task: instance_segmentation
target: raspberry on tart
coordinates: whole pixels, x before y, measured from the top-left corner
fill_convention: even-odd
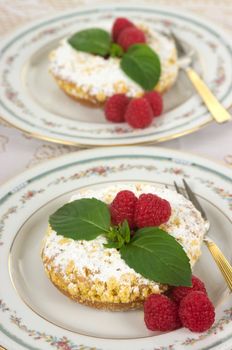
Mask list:
[[[78,101],[87,103],[91,105],[100,106],[110,97],[115,94],[122,93],[126,94],[129,98],[135,98],[143,96],[144,92],[143,88],[125,74],[120,67],[120,59],[116,57],[106,58],[89,53],[76,50],[71,47],[66,37],[60,43],[57,48],[50,53],[49,58],[50,63],[49,70],[60,88],[67,94]],[[124,33],[122,43],[125,48],[135,42],[135,37],[133,33],[137,32],[136,42],[144,42],[159,55],[161,63],[161,75],[159,81],[155,87],[155,90],[162,93],[168,90],[173,85],[177,78],[178,73],[177,54],[175,46],[171,39],[155,31],[148,25],[142,22],[134,24],[128,20],[124,19],[119,19],[115,23],[115,35],[119,41],[118,35],[121,36],[124,32],[128,31],[133,34],[129,40]],[[112,30],[109,26],[108,31]]]
[[[134,215],[135,207],[137,200],[137,198],[132,191],[125,190],[117,193],[117,194],[110,206],[111,217],[114,224],[118,224],[123,223],[124,220],[127,220],[130,227],[130,228],[134,228],[135,227],[134,220]]]
[[[146,194],[142,194],[139,198],[136,204],[135,211],[135,216],[134,218],[136,226],[140,228],[144,227],[155,226],[159,226],[167,222],[171,215],[171,208],[170,204],[167,200],[163,199],[156,195],[151,193]]]
[[[121,32],[125,29],[129,27],[134,27],[134,25],[131,21],[126,18],[122,17],[119,17],[114,21],[112,29],[112,37],[114,42],[117,42],[117,40]]]
[[[124,50],[125,51],[127,51],[128,50],[130,46],[141,43],[146,43],[146,40],[145,35],[142,30],[139,29],[135,27],[129,27],[121,31],[121,32],[118,37],[117,42]]]

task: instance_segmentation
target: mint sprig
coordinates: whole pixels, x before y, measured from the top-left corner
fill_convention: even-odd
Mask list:
[[[126,244],[130,242],[130,235],[131,237],[129,225],[127,220],[124,220],[122,224],[120,224],[117,226],[111,227],[109,232],[106,235],[108,242],[108,243],[104,245],[107,248],[114,248],[119,249]]]
[[[110,34],[106,31],[102,29],[96,28],[90,28],[92,29],[88,29],[80,31],[76,33],[70,38],[68,40],[69,44],[75,49],[80,51],[89,52],[87,53],[97,54],[101,56],[106,56],[110,51],[111,43],[111,39]]]
[[[123,48],[119,45],[115,43],[112,43],[110,49],[110,56],[113,57],[122,57],[124,53]]]
[[[107,205],[103,202],[94,198],[78,199],[66,204],[49,217],[49,222],[52,228],[60,235],[77,240],[92,240],[100,235],[104,235],[107,239],[107,243],[105,244],[105,248],[113,248],[118,249],[122,257],[129,266],[146,278],[162,283],[169,284],[175,286],[191,286],[191,269],[189,259],[181,245],[170,235],[166,232],[156,227],[148,227],[137,230],[132,239],[127,219],[122,224],[115,226],[111,226],[111,218],[110,211]]]
[[[125,54],[122,47],[116,43],[112,43],[110,35],[107,31],[97,28],[93,28],[89,29],[83,30],[76,33],[68,39],[69,44],[76,50],[90,53],[106,57],[108,56],[121,58],[120,66],[124,73],[141,86],[145,90],[153,90],[160,78],[161,72],[161,65],[158,54],[146,44],[138,44],[132,45]]]

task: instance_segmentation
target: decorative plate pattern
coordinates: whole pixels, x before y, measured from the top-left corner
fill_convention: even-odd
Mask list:
[[[9,349],[52,350],[104,350],[108,349],[149,350],[209,349],[216,344],[225,344],[232,335],[232,303],[226,290],[221,276],[212,265],[212,261],[207,260],[204,251],[202,257],[207,271],[208,283],[216,281],[209,291],[216,305],[216,322],[210,330],[201,334],[192,333],[185,329],[178,330],[167,334],[155,334],[144,331],[144,336],[113,339],[107,335],[99,337],[97,331],[105,332],[101,328],[101,324],[96,326],[96,335],[79,333],[65,329],[46,319],[43,314],[33,310],[33,306],[23,302],[24,298],[17,289],[15,281],[16,276],[10,261],[9,270],[7,266],[10,252],[18,239],[18,233],[23,231],[26,224],[32,225],[31,234],[32,236],[34,224],[29,222],[33,216],[40,231],[40,220],[39,211],[50,203],[54,203],[80,188],[88,186],[103,186],[108,182],[129,181],[136,181],[162,183],[172,187],[174,180],[180,183],[182,178],[186,178],[206,207],[213,225],[222,224],[220,232],[216,227],[211,233],[214,239],[219,239],[218,243],[228,257],[232,259],[232,254],[228,248],[231,244],[231,201],[232,197],[231,188],[232,179],[231,170],[199,157],[175,151],[159,148],[155,151],[151,148],[133,148],[133,156],[131,147],[117,149],[105,148],[74,153],[66,155],[39,166],[24,173],[3,186],[0,192],[0,264],[2,268],[0,272],[0,279],[5,282],[0,285],[0,336],[2,345]],[[89,308],[78,309],[77,304],[73,304],[72,308],[77,307],[77,312],[88,313]],[[107,320],[115,313],[98,314]],[[132,317],[136,320],[142,317],[142,311]],[[127,313],[121,313],[120,323],[127,317]],[[52,313],[56,314],[57,310],[51,306]],[[112,326],[117,328],[116,318]],[[26,283],[23,279],[20,282],[21,286]],[[37,266],[33,267],[36,275]],[[207,269],[213,269],[209,274]],[[19,266],[19,261],[15,263]],[[201,273],[202,265],[199,271]],[[128,327],[128,336],[130,331]]]
[[[231,42],[224,33],[213,25],[194,16],[167,8],[142,6],[107,5],[109,6],[87,7],[62,14],[30,25],[20,30],[1,44],[0,59],[0,81],[2,88],[0,94],[0,114],[9,122],[33,136],[48,140],[77,145],[121,145],[163,141],[169,139],[180,136],[198,129],[211,121],[211,117],[195,92],[182,73],[178,77],[177,86],[165,95],[167,110],[163,116],[155,119],[153,125],[144,130],[134,130],[125,124],[111,124],[105,121],[102,111],[82,106],[65,96],[58,88],[48,73],[48,53],[58,43],[59,39],[78,29],[112,22],[115,17],[123,15],[138,21],[144,21],[157,29],[164,28],[174,30],[184,40],[191,43],[196,51],[198,58],[197,69],[200,69],[206,82],[221,102],[227,107],[232,103],[232,78],[231,57],[232,49]],[[205,57],[211,57],[210,62]]]

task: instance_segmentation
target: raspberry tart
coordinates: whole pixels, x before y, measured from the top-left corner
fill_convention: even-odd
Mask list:
[[[50,72],[59,86],[66,94],[79,101],[93,105],[100,106],[111,96],[122,93],[131,98],[139,97],[144,94],[145,89],[132,79],[121,69],[120,64],[121,59],[119,57],[103,56],[77,50],[70,45],[68,38],[64,38],[56,49],[51,52],[49,56],[50,64]],[[132,45],[134,41],[141,44],[145,43],[158,54],[161,66],[161,74],[158,83],[152,88],[161,93],[167,91],[176,81],[178,72],[177,55],[176,49],[173,41],[166,36],[154,30],[148,25],[144,23],[133,23],[126,19],[119,19],[114,22],[112,33],[112,40],[116,41],[126,51]],[[110,26],[105,26],[104,30],[111,31]]]
[[[115,311],[140,308],[148,296],[152,294],[161,294],[168,290],[168,283],[163,283],[147,278],[129,265],[122,256],[117,246],[106,246],[107,240],[105,236],[101,234],[90,240],[77,240],[58,233],[50,225],[43,241],[42,251],[41,255],[45,270],[50,280],[59,290],[70,298],[80,303],[96,308]],[[162,186],[141,183],[137,184],[117,184],[94,190],[87,189],[81,190],[71,198],[70,204],[83,200],[94,199],[100,201],[111,211],[111,221],[117,224],[124,219],[128,219],[128,226],[131,230],[131,237],[136,236],[135,226],[140,227],[142,231],[146,226],[157,226],[162,230],[164,237],[175,239],[189,260],[190,272],[200,255],[204,232],[204,222],[200,214],[187,199],[173,191]]]

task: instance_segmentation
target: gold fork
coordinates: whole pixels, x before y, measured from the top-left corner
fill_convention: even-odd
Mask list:
[[[205,222],[205,232],[204,241],[216,263],[221,271],[224,278],[230,290],[232,291],[232,267],[222,252],[212,239],[207,235],[208,232],[210,227],[210,223],[208,219],[204,210],[200,204],[197,198],[185,180],[183,178],[184,189],[183,189],[179,187],[178,186],[174,180],[174,185],[177,192],[181,194],[191,201],[192,203],[195,207],[201,214]]]
[[[178,37],[170,30],[169,34],[176,46],[178,54],[178,59],[179,67],[185,71],[188,77],[201,97],[211,114],[214,119],[217,123],[223,123],[231,120],[231,116],[229,113],[222,105],[213,94],[205,83],[191,66],[195,53],[193,49],[187,49]]]

